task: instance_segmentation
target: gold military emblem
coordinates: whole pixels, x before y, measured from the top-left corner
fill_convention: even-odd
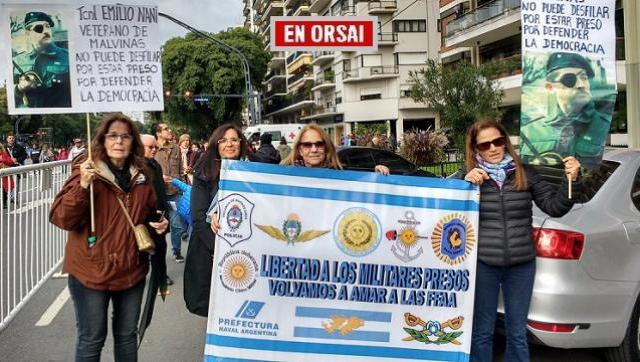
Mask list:
[[[377,247],[380,242],[382,233],[380,223],[377,217],[367,209],[361,208],[354,208],[344,211],[338,218],[334,232],[334,238],[339,248],[347,254],[354,256],[363,256],[369,254]]]
[[[286,241],[288,245],[293,245],[297,242],[306,242],[328,233],[331,230],[313,230],[301,231],[302,227],[299,216],[294,213],[290,213],[280,229],[274,226],[266,225],[261,225],[255,224],[258,228],[273,238],[279,240]]]

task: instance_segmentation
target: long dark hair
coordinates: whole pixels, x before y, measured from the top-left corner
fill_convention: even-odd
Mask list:
[[[246,157],[248,148],[247,141],[240,128],[236,125],[232,123],[226,123],[215,129],[207,142],[208,146],[206,151],[202,155],[196,163],[195,168],[200,170],[200,175],[210,183],[215,184],[219,178],[221,163],[221,157],[218,151],[218,141],[223,138],[226,131],[232,129],[236,132],[240,141],[240,152],[239,159],[243,159]]]
[[[498,130],[500,134],[506,139],[505,147],[505,152],[512,156],[514,160],[516,176],[515,186],[518,191],[524,191],[527,187],[527,182],[526,175],[521,163],[520,159],[511,142],[507,131],[501,123],[492,118],[482,118],[469,127],[466,138],[465,157],[466,157],[465,164],[467,172],[478,166],[475,156],[477,152],[476,143],[477,145],[477,136],[483,129],[494,128]]]
[[[130,152],[125,163],[127,165],[133,165],[147,176],[151,176],[151,172],[148,172],[144,156],[144,149],[141,140],[139,131],[131,119],[121,113],[113,113],[105,116],[101,121],[97,128],[96,134],[91,142],[92,157],[96,160],[100,160],[106,163],[110,163],[110,158],[108,157],[106,149],[104,145],[105,141],[105,136],[108,131],[110,126],[115,122],[121,122],[126,124],[132,137],[132,140]]]

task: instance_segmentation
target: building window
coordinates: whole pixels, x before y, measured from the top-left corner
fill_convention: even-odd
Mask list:
[[[379,93],[375,94],[371,94],[361,95],[360,98],[362,100],[366,100],[381,99],[381,94]]]
[[[426,20],[393,20],[393,26],[394,32],[426,32]]]

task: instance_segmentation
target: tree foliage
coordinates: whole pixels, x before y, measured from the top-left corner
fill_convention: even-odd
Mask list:
[[[177,37],[170,40],[164,45],[162,55],[162,64],[165,89],[171,91],[174,96],[165,100],[165,121],[179,128],[187,129],[194,137],[206,138],[219,124],[230,121],[240,122],[242,109],[245,102],[243,98],[228,98],[214,97],[208,102],[200,103],[182,95],[189,90],[193,95],[206,94],[245,94],[245,88],[243,67],[238,56],[221,49],[210,41],[190,32],[184,37]],[[246,56],[250,69],[252,84],[257,88],[264,79],[271,54],[264,50],[264,43],[262,37],[243,28],[236,28],[213,35],[217,39],[239,50]]]
[[[443,126],[451,129],[456,143],[459,147],[463,145],[463,136],[470,125],[480,117],[492,117],[499,118],[501,113],[498,108],[503,98],[503,91],[499,89],[496,81],[491,78],[495,76],[496,70],[490,67],[475,66],[465,61],[444,67],[439,63],[433,60],[428,60],[426,68],[410,73],[411,79],[414,83],[411,91],[411,96],[415,101],[428,104],[440,115]]]

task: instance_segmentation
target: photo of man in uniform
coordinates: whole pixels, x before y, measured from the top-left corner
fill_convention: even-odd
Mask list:
[[[547,115],[531,117],[523,111],[521,122],[521,155],[526,162],[539,165],[561,165],[565,156],[576,156],[584,166],[595,166],[600,162],[610,125],[613,102],[596,102],[592,93],[593,81],[595,74],[590,62],[580,55],[571,53],[558,52],[550,55],[546,63],[544,87],[551,100]]]
[[[15,89],[15,108],[46,108],[71,107],[70,79],[69,70],[69,57],[68,50],[57,45],[54,41],[54,30],[55,24],[51,16],[43,12],[32,11],[24,14],[23,35],[12,34],[12,40],[14,50],[13,69]],[[22,41],[27,50],[16,52],[16,43]]]

